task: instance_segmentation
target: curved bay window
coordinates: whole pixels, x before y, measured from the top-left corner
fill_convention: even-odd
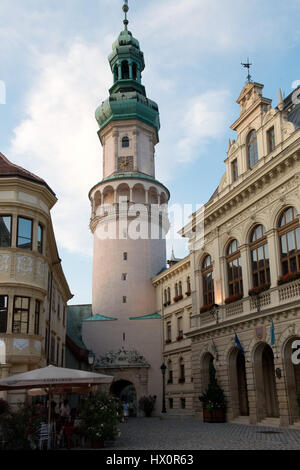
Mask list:
[[[298,214],[297,210],[293,207],[288,207],[282,214],[279,221],[278,232],[280,240],[281,254],[281,263],[282,275],[295,272],[300,271],[300,228],[299,223]]]
[[[247,141],[247,145],[248,163],[248,167],[251,169],[258,161],[258,154],[257,139],[256,130],[252,130],[248,136]]]
[[[251,257],[252,269],[253,287],[257,287],[265,285],[270,283],[270,277],[269,254],[267,241],[266,234],[266,228],[262,225],[257,225],[253,230],[250,237],[250,243]]]
[[[203,305],[210,305],[214,304],[214,288],[213,273],[213,269],[212,260],[210,255],[207,255],[204,260],[202,264],[202,278],[203,300]]]
[[[242,269],[241,264],[241,260],[239,248],[239,244],[237,240],[232,240],[228,246],[226,254],[227,266],[228,284],[228,288],[229,296],[238,295],[243,295]]]

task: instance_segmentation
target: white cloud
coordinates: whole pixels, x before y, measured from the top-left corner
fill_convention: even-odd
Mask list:
[[[101,162],[101,146],[97,136],[97,124],[94,117],[94,111],[106,95],[111,76],[106,56],[107,50],[103,52],[98,45],[89,44],[77,39],[66,52],[35,57],[36,74],[27,98],[25,108],[26,117],[15,130],[15,135],[9,151],[9,158],[44,178],[58,196],[58,202],[53,211],[55,231],[60,245],[68,250],[91,254],[92,247],[89,231],[90,204],[88,198],[88,192],[92,185],[98,182],[102,177]]]
[[[191,99],[188,104],[182,126],[182,136],[178,143],[178,153],[177,160],[181,162],[191,161],[199,156],[195,149],[203,148],[209,140],[220,137],[227,131],[228,125],[228,116],[227,112],[229,104],[230,93],[224,89],[219,91],[208,91]]]

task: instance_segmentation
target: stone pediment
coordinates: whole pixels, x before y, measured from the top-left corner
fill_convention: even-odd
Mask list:
[[[105,368],[112,368],[117,367],[115,368],[130,367],[150,367],[149,363],[146,360],[139,352],[135,350],[131,350],[127,351],[123,347],[117,351],[110,351],[103,355],[98,357],[96,363],[96,367]]]

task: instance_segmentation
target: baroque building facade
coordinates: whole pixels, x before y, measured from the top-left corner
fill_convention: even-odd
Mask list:
[[[248,423],[277,424],[283,426],[296,424],[298,417],[297,395],[300,385],[300,366],[292,362],[292,343],[300,337],[300,227],[299,223],[300,205],[300,111],[299,100],[295,100],[295,92],[283,100],[280,91],[278,105],[273,109],[270,100],[262,96],[263,85],[249,81],[244,87],[237,101],[240,106],[240,115],[231,127],[237,134],[236,141],[229,142],[225,173],[216,191],[203,208],[192,215],[189,223],[179,233],[189,239],[192,311],[190,328],[183,332],[191,344],[191,373],[193,377],[194,395],[193,409],[197,415],[202,416],[202,406],[198,396],[207,388],[209,364],[213,362],[217,372],[217,377],[226,394],[228,402],[227,419]]]
[[[44,180],[24,169],[10,162],[4,155],[0,154],[0,378],[24,372],[50,364],[65,366],[66,304],[72,296],[63,272],[56,244],[50,212],[57,200],[54,193]],[[26,399],[26,391],[1,392],[1,396],[13,405]]]

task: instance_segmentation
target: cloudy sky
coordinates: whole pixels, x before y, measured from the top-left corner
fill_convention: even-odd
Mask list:
[[[0,81],[6,85],[6,104],[0,104],[0,150],[12,161],[44,178],[56,193],[58,201],[52,213],[55,232],[64,270],[74,296],[72,303],[91,303],[92,236],[89,232],[90,205],[87,194],[89,189],[102,178],[102,151],[97,135],[97,124],[94,117],[95,108],[107,97],[112,78],[107,58],[113,42],[123,28],[122,0],[2,0],[0,6]],[[145,55],[146,67],[142,77],[148,96],[159,104],[161,123],[160,142],[156,149],[156,177],[169,187],[171,194],[171,204],[189,204],[192,211],[200,204],[206,202],[217,186],[224,171],[224,163],[229,138],[235,138],[230,126],[238,116],[239,110],[236,100],[246,80],[246,70],[241,67],[241,62],[251,58],[253,80],[265,84],[264,93],[277,106],[279,86],[287,96],[292,90],[292,83],[300,79],[299,52],[299,35],[300,1],[256,0],[129,0],[129,28],[138,40]],[[186,256],[185,242],[168,239],[168,255],[173,243],[176,256]]]

